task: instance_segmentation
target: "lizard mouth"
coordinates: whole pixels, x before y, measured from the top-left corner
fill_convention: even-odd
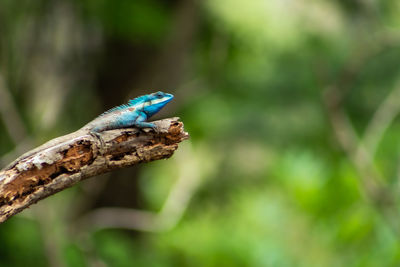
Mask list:
[[[154,105],[162,103],[167,103],[173,99],[173,96],[172,95],[168,95],[161,98],[157,99],[151,101],[151,104]]]

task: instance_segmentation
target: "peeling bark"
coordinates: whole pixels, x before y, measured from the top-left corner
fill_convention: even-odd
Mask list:
[[[0,172],[0,223],[40,200],[69,187],[84,179],[117,169],[155,160],[169,158],[178,147],[178,143],[188,138],[188,133],[184,132],[183,125],[177,117],[153,122],[157,125],[157,132],[150,129],[142,129],[130,128],[107,131],[101,133],[101,138],[104,143],[102,147],[100,140],[92,136],[83,128],[70,134],[52,140],[24,154]]]

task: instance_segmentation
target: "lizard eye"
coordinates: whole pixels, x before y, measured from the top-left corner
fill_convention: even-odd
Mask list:
[[[163,97],[163,93],[159,92],[158,92],[154,95],[158,98],[162,98]]]

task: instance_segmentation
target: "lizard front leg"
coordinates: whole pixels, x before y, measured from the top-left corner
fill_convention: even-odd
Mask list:
[[[155,131],[157,131],[157,128],[155,124],[154,123],[146,122],[147,118],[147,116],[144,112],[140,112],[138,116],[135,119],[132,124],[134,126],[138,128],[150,128],[154,130]]]

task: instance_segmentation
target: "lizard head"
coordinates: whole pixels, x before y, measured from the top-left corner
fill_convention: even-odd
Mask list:
[[[146,116],[150,117],[156,113],[164,107],[167,103],[171,101],[174,97],[172,94],[165,93],[160,91],[155,93],[154,93],[144,96],[143,101],[143,111],[148,115]]]

